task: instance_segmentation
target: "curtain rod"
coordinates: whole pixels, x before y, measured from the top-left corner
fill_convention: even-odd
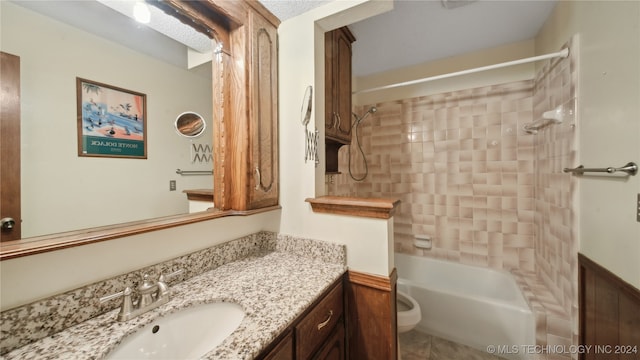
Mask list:
[[[352,92],[352,94],[357,94],[389,89],[404,86],[410,85],[452,77],[464,75],[489,70],[533,62],[546,59],[559,57],[566,58],[569,54],[569,48],[565,48],[558,52],[532,57],[481,67],[444,74],[424,78],[420,79],[403,82],[360,90]]]

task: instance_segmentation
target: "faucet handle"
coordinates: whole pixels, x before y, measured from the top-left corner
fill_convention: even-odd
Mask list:
[[[130,287],[127,287],[122,291],[99,298],[100,303],[103,303],[121,297],[126,297],[131,295],[132,291]]]
[[[125,316],[127,316],[131,313],[133,309],[133,305],[131,297],[132,291],[131,287],[126,287],[123,291],[102,297],[98,300],[103,303],[116,298],[123,297],[123,301],[118,316],[119,321],[123,321]]]
[[[167,275],[161,274],[159,278],[157,283],[158,289],[158,298],[168,298],[170,291],[169,287],[166,282],[169,279],[182,273],[184,269],[180,269],[176,271],[168,274]]]
[[[173,277],[174,277],[184,272],[183,268],[178,270],[173,272],[166,275],[162,274],[160,276],[158,281],[161,282],[165,282]]]

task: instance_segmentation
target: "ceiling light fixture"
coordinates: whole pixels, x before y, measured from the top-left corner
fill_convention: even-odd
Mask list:
[[[137,1],[134,6],[133,11],[133,13],[135,20],[141,23],[146,24],[150,22],[150,12],[148,7],[147,4],[141,1]]]

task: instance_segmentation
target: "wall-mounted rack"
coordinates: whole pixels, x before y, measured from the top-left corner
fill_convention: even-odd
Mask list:
[[[307,131],[305,125],[305,164],[309,160],[314,160],[316,168],[319,163],[318,147],[319,137],[319,131],[316,129],[312,131]]]
[[[623,172],[629,175],[634,176],[638,173],[638,166],[635,162],[630,162],[622,167],[618,168],[613,167],[601,168],[586,168],[581,165],[573,169],[569,168],[564,168],[562,172],[569,173],[573,173],[579,175],[581,175],[587,172],[591,172],[606,173],[612,174],[618,172]]]
[[[197,171],[184,171],[180,169],[176,169],[176,174],[183,175],[212,175],[213,173],[213,171],[212,170],[206,171],[207,170]]]

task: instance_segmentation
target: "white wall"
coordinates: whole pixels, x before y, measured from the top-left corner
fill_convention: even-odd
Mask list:
[[[464,54],[443,59],[392,70],[372,75],[354,78],[354,92],[367,89],[461,71],[534,56],[535,44],[532,39]],[[380,102],[411,98],[486,86],[531,79],[534,77],[535,67],[534,63],[525,64],[433,81],[371,92],[359,93],[354,96],[354,105],[370,105]]]
[[[191,71],[174,66],[39,14],[7,1],[2,1],[2,37],[0,43],[2,51],[19,56],[21,63],[21,141],[23,238],[33,236],[188,212],[188,203],[183,189],[212,188],[212,176],[181,176],[174,173],[178,167],[184,170],[211,170],[212,162],[191,164],[191,140],[179,136],[173,127],[174,117],[187,110],[196,111],[208,120],[210,129],[212,112],[210,79],[202,69]],[[76,76],[147,94],[147,159],[125,159],[77,157],[77,143]],[[212,144],[212,134],[210,130],[205,135],[193,141],[197,144]],[[169,192],[169,180],[177,180],[177,191]]]
[[[277,232],[280,221],[280,210],[249,216],[232,216],[107,241],[8,260],[0,261],[0,310],[5,310],[124,273],[180,256],[264,230]]]
[[[316,124],[323,129],[323,110],[324,82],[324,28],[341,26],[390,7],[391,1],[336,1],[299,17],[283,22],[279,28],[280,64],[280,202],[283,210],[245,217],[228,217],[52,252],[9,260],[0,262],[0,302],[2,310],[14,307],[148,265],[205,248],[263,230],[278,232],[285,234],[346,244],[348,265],[351,269],[387,277],[393,268],[393,221],[313,213],[305,198],[321,195],[324,188],[324,166],[315,168],[313,163],[304,163],[304,133],[299,117],[305,86],[314,85],[314,113],[310,128]],[[320,179],[320,184],[316,185],[316,178]]]
[[[630,161],[640,162],[640,1],[562,1],[557,6],[536,39],[536,53],[554,51],[573,34],[579,34],[580,41],[578,99],[579,163],[589,167],[621,166]],[[640,289],[640,223],[636,222],[637,196],[640,191],[640,175],[615,180],[612,176],[585,176],[580,179],[580,252]]]
[[[314,95],[312,120],[308,125],[309,130],[317,127],[320,132],[320,139],[324,139],[324,32],[337,28],[390,9],[393,2],[357,0],[353,1],[334,1],[297,17],[282,22],[278,30],[279,40],[279,69],[280,151],[282,222],[280,230],[283,234],[313,238],[347,245],[347,259],[350,269],[388,277],[393,267],[393,221],[385,220],[313,213],[304,199],[324,195],[324,141],[320,141],[320,163],[317,169],[312,161],[304,162],[304,128],[301,124],[300,111],[305,90],[308,85],[313,85]]]

